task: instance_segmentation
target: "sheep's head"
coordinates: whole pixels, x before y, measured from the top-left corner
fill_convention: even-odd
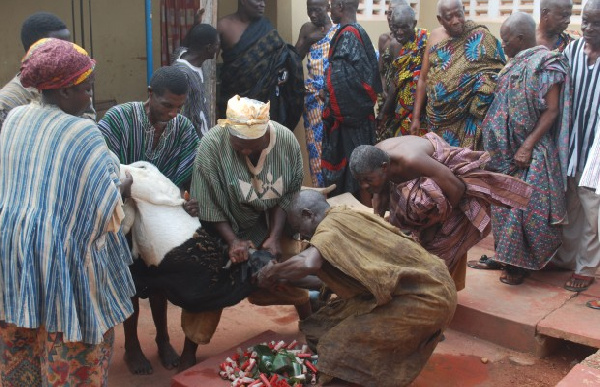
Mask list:
[[[143,161],[139,161],[128,165],[121,165],[120,170],[120,178],[125,179],[125,171],[131,174],[133,181],[131,188],[131,198],[136,201],[142,201],[157,205],[176,206],[180,206],[185,202],[181,196],[179,188],[159,171],[153,164]]]

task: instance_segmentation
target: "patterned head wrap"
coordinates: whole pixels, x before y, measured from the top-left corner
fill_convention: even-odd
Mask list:
[[[33,44],[24,58],[22,62],[20,77],[20,81],[24,87],[32,87],[40,90],[59,89],[66,88],[77,85],[85,81],[93,71],[96,63],[83,48],[71,42],[53,38],[44,38]]]
[[[218,120],[218,124],[222,127],[228,128],[230,134],[236,137],[247,140],[260,138],[264,135],[268,127],[269,119],[270,102],[265,103],[237,95],[229,99],[226,113],[227,119],[222,119]]]

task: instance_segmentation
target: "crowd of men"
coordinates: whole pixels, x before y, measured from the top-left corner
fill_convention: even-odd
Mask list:
[[[237,11],[218,20],[216,28],[197,20],[173,55],[173,64],[156,70],[147,86],[148,100],[122,103],[109,109],[98,122],[91,100],[96,64],[82,48],[71,42],[68,28],[57,16],[43,12],[32,15],[22,25],[21,38],[26,53],[19,72],[0,92],[0,380],[3,386],[80,384],[106,385],[115,327],[123,322],[125,333],[125,361],[133,374],[151,374],[153,367],[142,351],[138,337],[139,297],[149,298],[161,365],[184,370],[195,364],[198,345],[208,343],[218,326],[222,309],[247,297],[255,305],[294,304],[309,345],[319,354],[320,383],[337,378],[362,385],[405,386],[417,377],[453,317],[457,292],[465,287],[466,269],[502,270],[499,280],[508,285],[521,285],[529,272],[554,266],[574,270],[564,289],[579,292],[588,289],[600,264],[600,141],[595,130],[600,120],[600,0],[589,0],[583,8],[580,39],[566,32],[573,7],[571,0],[541,0],[539,25],[529,14],[516,12],[503,22],[498,40],[486,27],[466,19],[461,0],[440,0],[436,6],[440,27],[431,31],[418,27],[414,10],[403,0],[392,0],[386,13],[390,31],[379,38],[378,52],[357,20],[359,0],[306,0],[310,21],[302,26],[296,45],[287,44],[264,16],[265,1],[239,0]],[[202,222],[194,236],[156,267],[131,257],[132,240],[120,229],[125,217],[123,201],[135,202],[135,180],[119,166],[148,161],[181,190],[185,211]],[[210,307],[182,305],[181,323],[186,339],[180,356],[170,343],[167,317],[168,279],[176,265],[185,274],[185,263],[223,258],[229,264],[207,268],[216,276],[233,276],[257,250],[271,254],[249,281],[230,281],[243,294],[236,300],[216,292]],[[332,196],[349,192],[374,211],[370,214],[343,207],[330,208],[323,193],[301,189],[303,173],[300,145],[292,132],[303,115],[312,184],[315,188],[332,187]],[[205,93],[202,64],[222,51],[220,99]],[[492,231],[496,255],[467,262],[467,251]],[[317,310],[312,310],[308,289],[327,288],[335,295]],[[293,234],[311,242],[303,252],[287,248]],[[211,280],[194,288],[209,291]],[[216,118],[210,111],[211,100],[217,103]],[[600,309],[600,301],[590,301],[587,306]],[[186,255],[188,245],[201,246]],[[307,77],[301,67],[306,58]]]

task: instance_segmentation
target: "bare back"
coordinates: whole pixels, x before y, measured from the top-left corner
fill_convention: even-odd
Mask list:
[[[419,160],[425,158],[431,159],[434,152],[434,148],[430,141],[424,138],[417,136],[407,135],[409,136],[395,137],[382,141],[375,146],[385,151],[390,155],[390,166],[391,180],[397,183],[424,176],[424,172],[417,168],[412,167],[413,164],[419,164]]]

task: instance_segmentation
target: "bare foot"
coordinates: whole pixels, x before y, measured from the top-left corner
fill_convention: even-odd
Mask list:
[[[169,370],[178,367],[180,363],[180,359],[178,355],[174,349],[171,345],[169,341],[165,341],[159,342],[157,340],[158,352],[159,356],[162,366]]]
[[[145,356],[139,346],[132,349],[126,349],[124,356],[124,360],[129,370],[132,374],[139,375],[149,375],[153,373],[153,369],[151,363]]]
[[[186,351],[183,351],[181,355],[179,362],[178,372],[182,372],[189,368],[190,368],[196,364],[197,362],[196,358],[195,353],[186,353]]]

